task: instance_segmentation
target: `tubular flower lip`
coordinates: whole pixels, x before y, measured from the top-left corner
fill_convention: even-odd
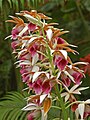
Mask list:
[[[70,78],[65,74],[63,72],[61,75],[61,78],[64,84],[68,87],[70,86],[71,82]]]
[[[38,82],[40,81],[38,80],[34,83],[33,83],[32,87],[33,85],[33,90],[34,90],[36,94],[41,94],[42,93],[46,94],[50,93],[52,86],[51,88],[51,84],[48,80],[42,83],[42,81]]]
[[[68,65],[64,72],[67,76],[69,76],[70,79],[76,84],[80,84],[81,80],[83,77],[84,76],[83,71],[82,71],[78,68],[72,65],[69,66]]]
[[[89,63],[85,66],[82,66],[81,69],[85,71],[84,72],[88,74],[90,77],[90,54],[89,54],[83,58],[80,58],[80,60],[84,62],[88,62]]]
[[[47,73],[46,75],[44,72],[40,73],[41,72],[37,72],[33,75],[32,86],[32,87],[36,94],[49,94],[51,92],[52,88],[56,83],[56,82],[55,78],[52,78],[50,79]]]
[[[27,117],[28,120],[34,120],[33,114],[28,114]]]
[[[38,117],[40,116],[40,112],[42,111],[39,110],[35,110],[35,111],[28,114],[27,116],[28,120],[33,120]]]
[[[19,32],[17,28],[16,30],[15,27],[12,31],[12,39],[16,39]]]
[[[63,39],[59,37],[57,37],[56,40],[57,40],[57,44],[61,44],[65,43],[64,39]]]
[[[30,23],[28,24],[28,28],[30,31],[34,31],[36,29],[36,25],[32,23]]]
[[[59,50],[61,51],[57,51],[56,54],[54,51],[55,56],[54,54],[54,63],[58,68],[60,71],[64,70],[64,69],[68,63],[67,56],[67,52],[63,50]]]
[[[19,43],[18,41],[14,41],[11,43],[11,47],[14,49],[12,50],[16,50],[17,47]]]

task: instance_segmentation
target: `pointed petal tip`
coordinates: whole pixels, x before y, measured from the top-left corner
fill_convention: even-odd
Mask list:
[[[14,17],[11,15],[9,15],[9,17]]]

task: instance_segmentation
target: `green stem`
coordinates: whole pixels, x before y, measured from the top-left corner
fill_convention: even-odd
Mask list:
[[[61,108],[57,106],[51,106],[51,108],[53,108],[61,110]]]
[[[68,120],[67,110],[65,109],[65,105],[61,96],[60,93],[58,86],[58,84],[56,84],[56,93],[60,102],[58,103],[60,104],[63,116],[63,120]],[[51,55],[51,51],[49,47],[48,43],[46,44],[47,54],[51,67],[50,69],[52,69],[52,73],[55,77],[55,68],[53,62],[53,56]],[[44,33],[44,30],[42,29],[43,36],[46,37]],[[58,106],[57,108],[59,108]]]
[[[66,107],[66,109],[70,107],[71,105],[80,103],[82,101],[77,101],[73,102]]]
[[[60,101],[60,105],[62,110],[63,120],[68,120],[68,117],[67,112],[65,108],[65,105],[59,91],[58,84],[56,84],[55,88],[56,86],[56,93],[58,97],[58,98]]]

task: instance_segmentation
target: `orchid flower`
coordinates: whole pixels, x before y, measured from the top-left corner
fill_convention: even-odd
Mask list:
[[[83,120],[85,116],[84,115],[85,112],[86,116],[90,115],[90,107],[88,110],[88,106],[86,106],[90,104],[90,99],[89,99],[85,101],[80,101],[80,102],[77,109],[76,108],[76,113],[77,119],[79,114],[80,114],[81,118],[81,120]]]
[[[81,91],[89,88],[90,87],[82,87],[78,88],[81,83],[76,85],[75,85],[69,90],[67,86],[64,85],[65,89],[67,92],[64,92],[60,94],[62,95],[60,96],[65,97],[65,102],[67,102],[67,100],[71,99],[69,98],[74,98],[74,94],[81,94],[80,90]]]

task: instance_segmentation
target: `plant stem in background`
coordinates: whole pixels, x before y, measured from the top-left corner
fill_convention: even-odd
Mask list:
[[[56,89],[56,93],[60,102],[60,104],[62,111],[63,120],[68,120],[68,116],[67,111],[65,108],[65,103],[64,105],[63,99],[60,94],[59,88],[57,84],[56,83],[55,89],[56,87],[55,91]]]

